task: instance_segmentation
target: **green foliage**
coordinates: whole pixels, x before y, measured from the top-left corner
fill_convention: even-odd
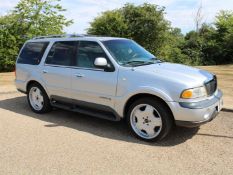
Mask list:
[[[67,20],[62,14],[65,10],[57,3],[61,0],[49,0],[45,1],[41,0],[21,0],[16,6],[13,11],[12,11],[7,15],[0,17],[0,46],[1,44],[0,53],[0,71],[8,71],[12,70],[14,66],[15,60],[19,51],[26,39],[31,38],[34,36],[43,35],[55,34],[59,34],[63,33],[63,28],[72,24],[72,20]]]
[[[58,4],[54,2],[58,1],[59,2],[61,0],[49,0],[45,1],[41,0],[21,0],[17,5],[13,11],[12,13],[16,16],[16,20],[15,22],[20,26],[17,26],[18,30],[21,34],[27,35],[29,37],[41,35],[56,34],[61,34],[64,27],[69,25],[73,22],[67,19],[60,13],[66,11]]]
[[[185,39],[185,44],[183,45],[182,52],[192,59],[191,64],[194,65],[213,65],[226,64],[233,63],[233,12],[226,11],[222,11],[216,16],[216,20],[214,26],[203,24],[198,32],[192,31],[186,34]]]
[[[191,64],[191,63],[188,56],[182,53],[182,49],[181,49],[184,44],[184,37],[179,28],[171,28],[166,34],[165,41],[163,45],[160,50],[159,55],[158,55],[160,59],[165,61],[178,63],[187,64]]]
[[[165,39],[166,32],[169,26],[169,22],[164,19],[164,8],[161,8],[155,5],[145,3],[145,4],[137,6],[131,4],[127,4],[123,7],[112,11],[108,11],[103,13],[99,16],[92,22],[91,21],[91,26],[88,30],[88,34],[99,35],[111,36],[124,37],[131,38],[142,45],[147,49],[153,53],[158,53],[161,46],[162,46]]]
[[[128,36],[145,47],[147,49],[153,53],[157,54],[158,53],[160,48],[163,44],[165,39],[166,31],[167,31],[169,26],[169,22],[164,19],[164,8],[161,8],[155,5],[148,4],[144,4],[140,6],[135,6],[131,4],[126,4],[121,10],[124,18],[125,23],[127,24],[129,33]]]
[[[224,64],[233,63],[233,12],[229,11],[222,11],[216,16],[216,20],[213,26],[204,23],[198,31],[190,31],[185,36],[181,34],[180,29],[171,27],[169,22],[164,19],[164,8],[161,8],[155,5],[147,4],[136,6],[132,4],[127,4],[123,7],[112,11],[108,11],[103,13],[92,21],[88,32],[89,34],[122,37],[130,38],[136,41],[151,52],[156,55],[162,60],[167,61],[192,65],[201,65]]]
[[[201,65],[202,63],[202,51],[201,53],[202,45],[203,44],[201,38],[199,37],[199,33],[198,33],[194,31],[190,31],[190,32],[186,34],[185,39],[185,41],[182,50],[184,54],[188,56],[192,65]]]
[[[192,65],[203,65],[226,64],[233,63],[233,11],[221,11],[217,16],[213,25],[203,24],[198,31],[190,31],[184,36],[179,28],[172,28],[169,21],[165,20],[164,15],[164,8],[159,6],[146,3],[138,6],[131,4],[126,4],[121,8],[103,13],[92,21],[87,33],[95,35],[99,35],[131,38],[159,57],[161,60]],[[11,71],[13,69],[17,55],[24,42],[29,38],[40,35],[59,34],[63,34],[63,28],[72,24],[72,20],[67,20],[61,13],[65,11],[59,3],[60,0],[20,0],[16,7],[8,14],[0,17],[0,71]]]
[[[15,36],[13,32],[15,31],[11,28],[11,25],[14,21],[14,16],[12,15],[7,15],[9,16],[0,17],[0,71],[12,71],[15,63],[15,59],[18,53],[18,44],[17,42],[19,38],[19,36]]]
[[[88,33],[90,34],[107,36],[118,37],[129,37],[128,34],[128,27],[126,23],[124,23],[124,19],[121,13],[117,10],[112,10],[114,11],[107,11],[102,14],[102,16],[95,18],[94,22],[90,23],[92,27],[88,29]]]
[[[215,24],[217,31],[216,29],[215,38],[215,42],[217,46],[220,50],[218,50],[218,58],[215,58],[216,65],[217,64],[225,64],[231,62],[232,64],[233,60],[233,12],[231,11],[222,11],[217,15]]]

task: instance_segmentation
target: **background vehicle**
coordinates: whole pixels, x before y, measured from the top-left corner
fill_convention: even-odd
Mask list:
[[[107,37],[95,37],[79,35],[70,37],[66,36],[56,36],[38,37],[28,41],[24,45],[17,60],[16,67],[16,85],[18,90],[27,94],[28,101],[32,110],[37,113],[43,113],[51,111],[52,107],[57,107],[98,117],[115,121],[125,118],[132,132],[139,138],[149,141],[159,140],[165,137],[170,131],[174,124],[189,127],[198,126],[213,119],[222,108],[222,95],[221,91],[217,89],[217,77],[205,71],[182,65],[162,62],[143,48],[133,41],[128,39]]]

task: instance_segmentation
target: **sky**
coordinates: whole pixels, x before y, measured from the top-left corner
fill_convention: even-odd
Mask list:
[[[126,3],[133,3],[137,5],[145,3],[149,3],[154,4],[165,7],[165,18],[171,22],[172,27],[176,27],[181,28],[182,33],[186,33],[191,30],[195,29],[195,24],[194,19],[198,8],[202,3],[202,8],[203,22],[209,23],[213,23],[216,14],[221,10],[233,10],[233,0],[61,0],[61,5],[67,10],[64,14],[67,19],[73,19],[74,23],[70,27],[65,28],[65,32],[70,33],[77,33],[84,34],[89,26],[89,24],[96,16],[100,15],[104,11],[122,7]],[[20,0],[0,0],[0,16],[8,13]]]

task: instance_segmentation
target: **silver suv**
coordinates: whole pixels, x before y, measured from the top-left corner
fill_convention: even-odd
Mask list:
[[[27,94],[28,103],[33,111],[37,113],[45,113],[51,111],[53,107],[60,108],[114,121],[118,121],[125,118],[131,131],[139,138],[149,141],[161,140],[170,132],[173,125],[191,127],[195,127],[212,120],[222,108],[222,93],[217,87],[217,81],[216,76],[206,71],[178,64],[174,64],[160,61],[153,55],[132,40],[122,38],[104,37],[99,37],[79,35],[75,36],[54,36],[38,37],[26,42],[22,48],[17,59],[16,68],[16,78],[15,83],[18,90]]]

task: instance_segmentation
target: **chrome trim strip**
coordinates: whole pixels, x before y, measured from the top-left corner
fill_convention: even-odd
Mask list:
[[[44,66],[58,67],[65,68],[77,69],[90,70],[97,71],[101,71],[105,72],[104,69],[99,69],[95,68],[97,69],[93,68],[87,68],[83,67],[69,66],[58,65],[50,64],[46,64],[45,62]]]

